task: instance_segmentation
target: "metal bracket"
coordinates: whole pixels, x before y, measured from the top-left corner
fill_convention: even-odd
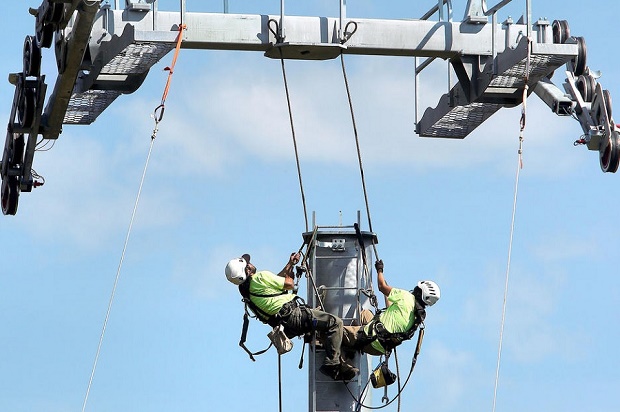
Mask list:
[[[485,13],[484,9],[486,9],[486,0],[468,0],[468,3],[466,9],[467,10],[464,17],[464,21],[468,23],[479,24],[484,24],[488,23],[488,19]]]
[[[330,242],[326,242],[316,241],[315,243],[317,247],[331,248],[333,252],[342,252],[346,250],[345,245],[345,239],[334,239]]]
[[[147,3],[142,2],[139,0],[138,1],[134,0],[126,0],[126,9],[130,10],[141,11],[147,12],[151,10],[151,5]]]

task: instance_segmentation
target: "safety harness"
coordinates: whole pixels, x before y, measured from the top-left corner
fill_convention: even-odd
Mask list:
[[[239,286],[239,291],[242,296],[242,300],[246,306],[246,316],[248,306],[258,320],[273,327],[278,325],[280,321],[277,315],[270,315],[260,308],[251,300],[251,296],[264,298],[280,296],[289,293],[285,289],[281,292],[272,294],[263,294],[251,293],[250,288],[251,276],[248,276],[246,280],[241,284]]]
[[[384,310],[377,309],[377,312],[369,324],[370,336],[362,329],[359,330],[356,344],[356,349],[362,351],[370,344],[376,340],[381,344],[385,351],[383,355],[385,358],[371,373],[369,381],[375,389],[384,387],[384,395],[381,400],[386,404],[378,408],[370,407],[362,404],[361,398],[356,400],[357,404],[355,411],[359,411],[362,406],[371,409],[380,409],[387,406],[400,396],[412,373],[420,350],[424,333],[424,322],[426,315],[424,307],[416,297],[414,310],[415,316],[413,325],[407,331],[392,333],[388,331],[380,320],[380,315]],[[411,368],[403,386],[400,385],[400,379],[398,375],[398,359],[396,360],[397,374],[393,373],[388,366],[389,359],[393,351],[396,353],[395,348],[405,341],[412,339],[419,328],[418,340],[412,362]],[[390,401],[388,397],[388,386],[392,384],[398,380],[398,394]]]
[[[361,350],[368,345],[377,340],[385,350],[388,353],[405,341],[411,339],[414,335],[420,324],[424,321],[426,314],[424,307],[415,299],[415,313],[414,322],[409,330],[402,332],[389,332],[380,320],[380,316],[384,310],[378,310],[369,324],[369,334],[362,329],[360,329],[357,339],[356,348]]]
[[[251,300],[250,296],[263,297],[273,297],[288,293],[286,291],[282,291],[281,293],[271,294],[255,294],[250,292],[250,287],[251,277],[248,277],[243,283],[238,286],[240,292],[242,296],[242,301],[245,305],[245,312],[243,318],[243,323],[241,336],[239,345],[249,356],[252,361],[257,361],[253,356],[262,354],[269,350],[274,343],[270,343],[268,347],[260,351],[253,352],[248,349],[245,344],[247,337],[247,333],[249,325],[249,318],[254,317],[260,320],[260,321],[273,327],[277,326],[280,322],[278,317],[267,313],[261,309]],[[250,315],[248,308],[254,313],[254,316]]]

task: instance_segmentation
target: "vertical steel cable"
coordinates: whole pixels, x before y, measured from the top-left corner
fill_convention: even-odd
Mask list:
[[[299,156],[294,125],[291,105],[283,54],[281,48],[279,48],[281,65],[284,85],[286,94],[288,111],[296,160],[297,170],[302,202],[306,232],[309,230],[308,219],[306,204],[300,165]],[[281,355],[278,353],[278,372],[279,406],[279,411],[282,412],[282,387],[281,364]],[[283,42],[279,31],[277,21],[271,19],[268,23],[269,30],[276,36],[278,43]],[[272,23],[277,27],[274,31],[270,26]]]
[[[373,233],[371,216],[370,212],[365,179],[358,134],[352,101],[344,59],[344,56],[341,52],[340,56],[341,60],[341,64],[347,95],[354,133],[361,179],[367,214],[368,219],[369,231]],[[373,247],[376,259],[379,259],[375,243],[373,241]]]
[[[522,139],[520,139],[519,150],[519,157],[516,176],[511,223],[508,254],[505,282],[500,332],[496,370],[492,411],[495,412],[496,408],[497,391],[499,382],[499,377],[501,358],[502,347],[507,301],[510,268],[513,239],[517,201],[517,197],[519,177],[519,172],[521,168],[521,155]]]
[[[126,236],[114,283],[100,336],[92,369],[88,384],[87,389],[82,408],[82,412],[85,411],[90,391],[94,377],[103,341],[111,311],[112,306],[120,275],[134,220],[142,189],[147,169],[153,146],[154,139],[152,139],[147,157],[139,188],[136,198],[131,216],[129,227]]]
[[[304,192],[301,172],[298,149],[297,144],[295,131],[292,112],[290,97],[287,80],[285,66],[281,48],[280,51],[281,59],[280,57],[284,84],[287,100],[288,111],[291,129],[294,148],[297,168],[298,178],[299,182],[304,215],[306,232],[310,231],[309,230],[308,217],[306,206],[305,194]]]
[[[518,162],[515,181],[513,204],[511,222],[507,263],[502,311],[496,370],[492,410],[494,412],[496,409],[497,393],[499,382],[499,377],[505,318],[507,303],[507,299],[511,259],[514,232],[518,189],[520,171],[523,165],[522,159],[523,149],[523,134],[526,124],[526,111],[527,107],[526,102],[527,97],[530,66],[531,38],[528,38],[527,46],[528,48],[526,62],[526,72],[524,78],[524,87],[522,99],[522,111],[520,121],[519,148],[518,151]]]

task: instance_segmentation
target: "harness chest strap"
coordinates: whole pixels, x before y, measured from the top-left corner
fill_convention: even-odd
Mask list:
[[[266,349],[255,352],[250,351],[245,344],[247,337],[247,332],[249,324],[249,318],[247,310],[243,318],[243,323],[242,332],[239,344],[249,356],[252,361],[257,361],[254,357],[255,355],[259,355],[265,352],[270,349],[273,344],[272,342]]]
[[[370,323],[370,335],[364,334],[359,345],[363,347],[371,343],[376,340],[387,350],[390,350],[401,344],[403,341],[411,339],[415,333],[419,325],[424,321],[426,314],[425,310],[416,300],[415,307],[415,318],[414,323],[410,329],[406,331],[393,333],[388,331],[380,320],[381,310],[377,311],[377,312]]]
[[[243,302],[246,304],[246,310],[248,306],[259,320],[273,327],[277,325],[276,316],[267,313],[261,309],[251,300],[251,296],[258,297],[274,297],[289,293],[285,290],[281,291],[283,292],[272,294],[257,294],[250,291],[250,277],[239,286],[239,290],[243,298]]]
[[[247,333],[249,325],[249,318],[248,307],[253,311],[257,319],[261,320],[264,323],[268,324],[274,328],[280,324],[281,320],[279,314],[271,315],[260,309],[251,299],[251,296],[260,297],[275,297],[287,293],[287,291],[282,291],[281,293],[271,294],[256,294],[249,291],[249,278],[239,286],[239,290],[243,298],[242,300],[245,304],[245,311],[243,319],[242,333],[239,344],[249,356],[252,361],[256,360],[253,356],[263,354],[272,347],[274,341],[271,341],[268,347],[260,351],[253,352],[248,349],[245,344],[247,337]],[[285,305],[292,303],[298,304],[300,300],[302,305],[304,300],[297,296]]]
[[[245,312],[243,318],[243,323],[241,337],[238,345],[243,348],[253,362],[257,360],[253,356],[263,354],[272,347],[273,343],[272,341],[267,348],[257,352],[253,352],[248,349],[245,344],[247,337],[247,333],[249,325],[249,318],[248,307],[253,311],[256,317],[265,323],[268,323],[272,316],[263,311],[251,301],[250,296],[251,295],[259,297],[271,297],[278,296],[281,294],[268,295],[252,294],[249,290],[250,282],[250,277],[238,287],[243,299],[242,299],[245,304]],[[261,314],[268,320],[264,320],[263,317],[259,316]],[[284,291],[282,294],[287,292]]]

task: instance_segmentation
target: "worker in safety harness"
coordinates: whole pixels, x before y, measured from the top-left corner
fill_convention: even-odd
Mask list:
[[[410,291],[393,287],[386,282],[383,271],[384,267],[382,260],[374,262],[377,273],[378,288],[386,298],[387,308],[374,315],[368,310],[361,311],[361,326],[344,326],[343,346],[350,349],[354,349],[371,355],[380,356],[389,352],[405,340],[411,339],[419,325],[424,321],[426,314],[425,310],[427,306],[432,306],[440,299],[440,289],[435,282],[427,280],[420,281],[414,289]]]
[[[257,272],[256,267],[250,263],[250,255],[245,254],[241,257],[230,260],[225,269],[226,278],[232,283],[239,286],[240,291],[246,303],[259,320],[273,327],[281,324],[284,328],[284,333],[290,338],[303,335],[317,331],[321,337],[323,347],[325,351],[325,359],[319,371],[335,380],[351,380],[358,374],[359,370],[341,360],[341,347],[343,331],[343,323],[340,318],[324,311],[307,307],[301,298],[290,292],[294,286],[294,267],[299,261],[301,253],[292,253],[287,264],[277,275],[269,271],[263,270]]]

